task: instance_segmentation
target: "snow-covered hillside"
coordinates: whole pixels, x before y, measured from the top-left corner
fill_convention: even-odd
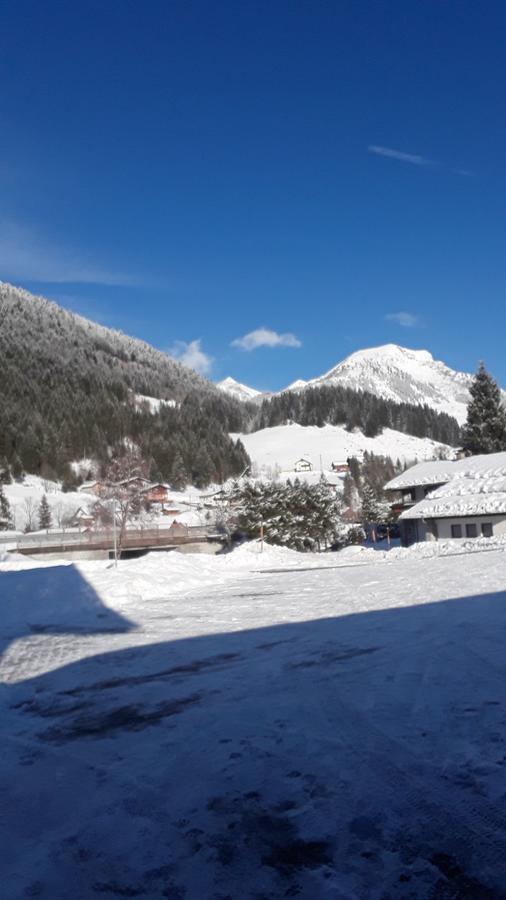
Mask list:
[[[314,556],[250,545],[220,559],[161,554],[121,563],[117,570],[104,563],[37,565],[26,559],[0,563],[2,678],[2,894],[6,900],[34,897],[51,900],[133,897],[196,900],[296,897],[300,900],[429,900],[500,900],[506,883],[506,824],[504,802],[506,722],[504,712],[506,589],[505,550],[419,560],[416,547],[403,550],[403,559],[361,550]]]
[[[469,399],[469,387],[472,380],[471,375],[454,371],[442,362],[434,359],[431,353],[425,350],[412,350],[392,344],[363,350],[352,354],[325,374],[309,381],[309,386],[337,385],[368,392],[394,402],[416,404],[426,404],[439,412],[447,413],[461,423],[465,421]]]
[[[230,377],[229,376],[216,384],[216,387],[227,394],[242,402],[249,401],[258,401],[269,395],[241,383]]]
[[[326,425],[322,427],[293,424],[268,428],[249,434],[233,435],[233,439],[240,437],[251,459],[259,468],[279,466],[283,471],[293,471],[294,465],[300,458],[307,459],[316,471],[320,471],[320,465],[326,470],[330,470],[331,464],[345,462],[349,456],[361,457],[365,450],[378,455],[389,456],[395,460],[408,461],[431,459],[442,453],[452,455],[452,449],[429,439],[421,439],[388,429],[374,438],[365,437],[360,431],[350,432],[340,426]]]

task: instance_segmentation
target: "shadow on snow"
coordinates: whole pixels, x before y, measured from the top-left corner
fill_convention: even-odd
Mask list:
[[[100,654],[5,688],[6,714],[11,734],[3,749],[4,808],[10,821],[1,845],[11,862],[4,881],[4,898],[137,897],[199,900],[299,898],[500,898],[506,881],[506,697],[506,597],[501,593],[179,640]],[[13,601],[31,633],[50,619],[49,630],[85,633],[135,627],[104,607],[72,566],[65,568],[66,598],[51,596],[51,569],[27,571],[24,589]],[[70,615],[67,599],[76,593],[88,599]],[[49,597],[44,616],[33,609]],[[2,576],[1,589],[9,588],[9,575]]]

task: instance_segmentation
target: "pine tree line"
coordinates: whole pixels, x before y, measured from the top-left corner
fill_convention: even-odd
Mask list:
[[[426,405],[401,404],[386,400],[369,393],[356,391],[339,385],[325,386],[306,389],[300,392],[287,392],[264,400],[254,420],[253,430],[279,425],[291,421],[306,426],[311,425],[321,427],[326,424],[341,425],[350,430],[357,428],[369,437],[376,437],[385,427],[418,437],[426,437],[439,442],[455,446],[460,443],[460,429],[457,421],[447,414],[439,413]]]

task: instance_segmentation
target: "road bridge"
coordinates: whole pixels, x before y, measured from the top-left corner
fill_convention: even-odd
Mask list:
[[[23,535],[10,545],[9,551],[31,556],[39,555],[62,556],[71,555],[75,558],[97,556],[105,557],[114,555],[115,538],[113,528],[99,530],[50,532]],[[197,551],[217,552],[228,540],[226,533],[216,529],[197,526],[183,526],[178,524],[170,527],[130,528],[125,531],[121,540],[121,555],[128,555],[143,551],[181,549],[192,550],[192,546]]]

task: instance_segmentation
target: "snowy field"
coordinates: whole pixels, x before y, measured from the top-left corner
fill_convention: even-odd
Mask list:
[[[2,895],[7,900],[30,897],[52,900],[140,897],[150,900],[275,900],[286,897],[373,900],[501,898],[506,884],[506,556],[501,544],[491,552],[423,558],[421,548],[383,554],[354,547],[337,554],[303,555],[253,544],[220,558],[163,554],[122,562],[117,571],[100,562],[40,565],[18,557],[0,564],[3,659],[2,847],[4,857]],[[443,548],[445,554],[466,549],[454,543]]]
[[[320,463],[325,471],[331,470],[331,463],[344,463],[349,456],[361,457],[365,451],[379,455],[390,456],[395,462],[398,458],[403,462],[413,462],[417,460],[433,459],[441,452],[451,455],[453,449],[426,438],[419,438],[386,428],[382,433],[374,438],[369,438],[359,431],[349,432],[343,427],[328,424],[322,427],[312,426],[302,426],[294,423],[265,429],[249,434],[232,434],[233,439],[240,438],[253,463],[260,467],[273,467],[278,464],[283,471],[292,471],[298,459],[303,458],[311,462],[315,470],[320,471]]]

